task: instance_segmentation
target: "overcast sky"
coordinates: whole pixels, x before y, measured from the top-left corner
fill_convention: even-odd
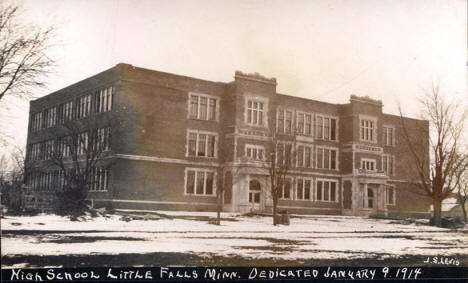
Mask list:
[[[416,99],[433,81],[440,83],[442,92],[448,97],[467,98],[467,47],[467,4],[465,0],[421,1],[394,0],[294,1],[195,1],[159,1],[101,0],[85,1],[23,0],[24,20],[41,25],[56,24],[59,28],[56,35],[61,45],[50,54],[59,60],[59,65],[54,75],[49,78],[49,88],[38,90],[36,97],[43,96],[123,62],[140,67],[216,81],[228,82],[233,80],[235,70],[260,73],[268,77],[277,77],[277,92],[336,103],[347,103],[350,94],[365,95],[384,101],[384,112],[397,114],[397,103],[402,102],[409,116],[416,116],[418,107]],[[7,114],[3,111],[0,130],[13,137],[12,142],[25,146],[29,106],[27,102],[8,100],[0,105],[3,110],[8,101],[10,107]]]

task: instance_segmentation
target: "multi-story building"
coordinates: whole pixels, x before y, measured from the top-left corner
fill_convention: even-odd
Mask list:
[[[119,64],[114,67],[87,79],[31,102],[27,154],[27,161],[40,167],[42,154],[49,142],[60,138],[53,129],[68,120],[79,120],[86,116],[114,114],[112,125],[102,125],[101,131],[106,131],[109,152],[106,158],[112,161],[112,167],[96,168],[96,184],[91,188],[89,199],[97,206],[111,206],[117,208],[152,209],[215,210],[217,202],[216,191],[222,187],[222,206],[224,211],[271,211],[272,202],[269,193],[269,173],[263,166],[274,135],[282,151],[295,151],[295,157],[284,184],[278,207],[296,213],[360,215],[379,214],[389,215],[428,214],[430,200],[415,192],[418,179],[405,144],[400,117],[383,113],[381,101],[352,95],[348,104],[335,104],[281,94],[276,91],[276,78],[269,79],[257,74],[235,73],[234,80],[228,83],[215,82],[139,68],[126,64]],[[39,173],[32,169],[26,180],[31,191],[36,192],[36,201],[47,199],[61,185],[60,170]],[[410,136],[422,137],[421,151],[428,157],[428,121],[404,118],[405,128]]]

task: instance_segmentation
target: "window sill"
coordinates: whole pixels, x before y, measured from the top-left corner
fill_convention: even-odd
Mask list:
[[[203,159],[212,160],[216,160],[217,158],[218,157],[213,157],[197,156],[192,156],[189,155],[185,157],[188,158],[194,158]]]
[[[190,120],[199,121],[219,122],[217,119],[203,119],[189,117],[186,119]]]
[[[205,194],[194,194],[184,193],[184,196],[193,196],[208,197],[216,197],[216,194],[209,195]]]
[[[338,143],[340,141],[338,140],[332,140],[330,139],[318,138],[316,136],[315,140],[322,141],[330,142],[334,142]]]

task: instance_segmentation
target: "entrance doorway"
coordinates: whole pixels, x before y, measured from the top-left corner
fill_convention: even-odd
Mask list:
[[[370,208],[374,208],[374,190],[372,188],[368,188],[367,195],[368,200],[367,207]]]
[[[251,204],[252,210],[260,210],[261,194],[261,186],[258,180],[251,180],[249,183],[249,203]]]

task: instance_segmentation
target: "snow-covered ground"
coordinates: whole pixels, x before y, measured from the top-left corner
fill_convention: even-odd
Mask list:
[[[2,257],[29,256],[142,254],[148,253],[171,252],[184,253],[207,257],[217,256],[230,257],[235,256],[254,259],[269,258],[282,260],[360,258],[396,258],[415,255],[426,256],[455,256],[466,255],[468,248],[468,238],[466,233],[424,225],[406,224],[396,221],[342,216],[303,216],[291,218],[291,225],[287,226],[281,225],[273,226],[271,217],[256,216],[250,217],[224,213],[221,226],[214,225],[205,220],[186,220],[182,216],[214,217],[214,213],[192,212],[160,212],[177,217],[172,219],[120,221],[120,216],[90,218],[85,221],[75,222],[63,217],[52,215],[43,215],[28,217],[6,217],[1,220],[2,237],[1,241]]]

